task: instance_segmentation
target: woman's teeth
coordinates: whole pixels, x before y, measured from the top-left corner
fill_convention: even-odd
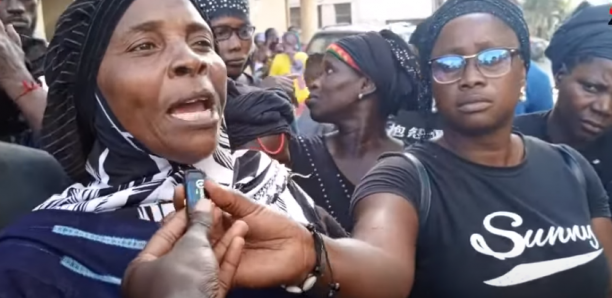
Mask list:
[[[187,121],[196,121],[210,119],[213,117],[213,113],[210,109],[208,110],[191,112],[175,113],[171,114],[172,117],[182,120]]]

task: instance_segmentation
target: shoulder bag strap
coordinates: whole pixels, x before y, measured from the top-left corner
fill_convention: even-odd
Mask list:
[[[418,209],[419,221],[420,227],[423,227],[427,220],[429,214],[431,203],[431,185],[428,173],[426,169],[419,159],[411,153],[405,152],[402,154],[414,165],[417,170],[420,182],[420,186],[421,192],[419,200],[419,211]]]

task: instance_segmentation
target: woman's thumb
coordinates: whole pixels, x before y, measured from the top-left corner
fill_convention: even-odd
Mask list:
[[[236,191],[224,188],[211,180],[207,180],[205,183],[205,188],[208,194],[217,207],[228,213],[235,219],[243,218],[255,212],[263,207],[249,199],[242,194]]]

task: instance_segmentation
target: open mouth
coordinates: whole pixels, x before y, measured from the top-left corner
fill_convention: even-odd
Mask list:
[[[212,94],[199,94],[199,95],[177,102],[171,106],[168,113],[172,117],[179,120],[192,122],[213,120],[216,116],[214,100]]]

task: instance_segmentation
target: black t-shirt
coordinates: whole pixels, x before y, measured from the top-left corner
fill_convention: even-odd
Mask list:
[[[435,113],[427,116],[417,111],[409,111],[401,110],[397,115],[390,117],[386,128],[389,135],[403,142],[404,146],[409,146],[424,138],[423,135],[427,133],[427,130],[430,130],[429,135],[425,138],[428,139],[442,135],[441,124],[441,118]]]
[[[427,221],[419,230],[415,276],[411,297],[442,298],[488,297],[503,298],[604,298],[608,289],[609,273],[602,245],[596,240],[591,227],[591,218],[610,217],[607,196],[593,169],[581,155],[570,148],[585,174],[586,189],[566,164],[560,151],[547,143],[531,137],[524,137],[526,159],[518,166],[502,168],[484,166],[467,161],[433,142],[417,144],[407,149],[425,165],[431,181],[431,208]],[[394,193],[409,200],[418,211],[420,184],[415,167],[402,156],[391,156],[384,159],[367,175],[356,189],[352,206],[368,195],[379,193]]]
[[[608,197],[612,197],[612,131],[609,131],[586,147],[578,150],[592,165],[597,173],[608,194]],[[550,114],[550,110],[546,112],[534,113],[522,115],[515,118],[514,123],[515,127],[523,134],[528,135],[550,142],[550,139],[547,133],[548,118]]]

